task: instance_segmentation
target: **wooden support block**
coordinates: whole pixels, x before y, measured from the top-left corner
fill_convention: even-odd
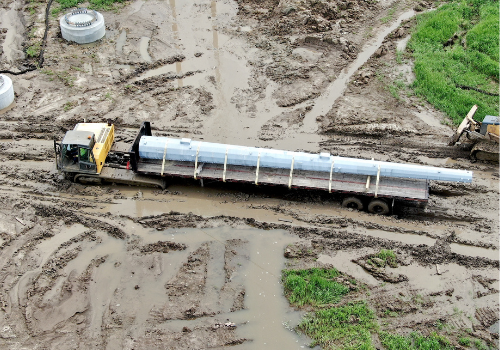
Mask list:
[[[161,175],[162,177],[164,173],[165,161],[167,151],[168,139],[167,140],[165,143],[165,147],[164,149],[163,158],[161,171]]]
[[[255,185],[258,185],[259,167],[260,169],[260,153],[259,151],[257,164],[256,171]]]
[[[223,178],[223,182],[226,182],[226,176],[227,164],[228,152],[228,148],[226,148],[225,159],[224,163]]]

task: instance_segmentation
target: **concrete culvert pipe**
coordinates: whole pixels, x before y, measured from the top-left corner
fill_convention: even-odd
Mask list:
[[[103,16],[99,13],[93,10],[89,10],[85,8],[78,8],[60,18],[60,25],[62,36],[66,40],[75,42],[81,44],[91,43],[100,39],[105,35],[105,25]]]
[[[11,104],[14,100],[14,92],[12,80],[8,77],[0,74],[0,110],[6,108],[11,105]]]

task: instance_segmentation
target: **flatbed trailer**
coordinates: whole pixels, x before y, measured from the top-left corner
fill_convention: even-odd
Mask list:
[[[165,160],[143,159],[139,157],[139,144],[141,136],[152,136],[151,129],[149,123],[145,122],[141,127],[129,151],[130,157],[129,171],[146,176],[159,177],[173,177],[190,178],[201,181],[202,186],[204,180],[247,183],[256,185],[279,186],[286,186],[291,189],[321,190],[342,195],[344,206],[362,210],[368,202],[378,198],[379,202],[386,203],[387,207],[394,207],[395,203],[402,203],[413,206],[425,206],[429,199],[429,180],[410,179],[390,177],[357,175],[341,173],[334,173],[288,169],[256,167]],[[387,214],[385,209],[374,205],[371,212],[381,212]]]

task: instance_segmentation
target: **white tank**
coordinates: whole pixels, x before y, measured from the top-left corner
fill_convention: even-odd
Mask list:
[[[6,108],[11,105],[11,104],[14,100],[14,91],[12,81],[8,76],[2,75],[0,73],[0,110]]]
[[[81,44],[91,43],[100,39],[105,35],[105,25],[103,16],[99,13],[93,10],[89,10],[85,8],[78,8],[60,18],[60,25],[62,36],[66,40],[75,42]]]

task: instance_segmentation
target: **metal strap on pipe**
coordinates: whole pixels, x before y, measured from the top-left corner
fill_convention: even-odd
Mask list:
[[[229,147],[226,148],[226,149],[224,165],[223,178],[223,182],[226,182],[226,171],[227,165],[228,153],[228,149]]]
[[[288,187],[291,188],[292,182],[293,173],[294,163],[294,157],[292,157],[291,167],[289,179],[289,183]]]
[[[371,177],[369,174],[367,177],[366,188],[366,190],[368,190],[370,186]],[[375,158],[370,159],[373,161],[374,159]]]
[[[334,167],[334,160],[332,160],[330,172],[329,183],[329,193],[331,193],[332,185],[332,175]]]
[[[376,186],[375,193],[374,197],[377,198],[378,194],[379,181],[380,179],[381,166],[379,163],[378,168],[378,169],[376,181]]]
[[[194,178],[196,181],[197,177],[197,172],[198,158],[201,145],[201,141],[197,149],[195,162],[194,173]]]
[[[255,185],[258,185],[259,168],[260,166],[260,153],[259,151],[258,157],[256,170],[256,174]]]
[[[165,143],[164,151],[163,156],[162,167],[161,172],[161,176],[163,176],[164,172],[165,160],[167,151],[168,139],[167,139]]]

